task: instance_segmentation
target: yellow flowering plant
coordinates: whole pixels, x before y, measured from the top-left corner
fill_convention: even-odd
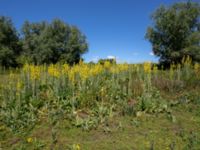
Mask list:
[[[32,143],[33,142],[33,138],[30,137],[25,140],[29,143]]]
[[[48,68],[48,74],[53,77],[58,78],[59,78],[61,74],[60,75],[60,71],[58,67],[58,66],[51,64]]]
[[[67,75],[69,73],[70,69],[69,65],[67,64],[63,64],[62,67],[62,74]]]
[[[144,72],[149,74],[150,72],[151,74],[151,62],[145,62],[143,65]]]
[[[40,67],[39,66],[31,65],[30,68],[30,76],[31,80],[39,80],[40,79],[40,75],[41,71],[40,73]]]

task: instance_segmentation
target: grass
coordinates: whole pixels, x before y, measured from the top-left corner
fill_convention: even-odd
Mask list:
[[[200,107],[191,102],[190,101],[187,105],[183,103],[173,107],[173,114],[175,118],[176,118],[174,122],[170,119],[168,115],[163,113],[156,114],[148,114],[142,113],[139,117],[131,116],[116,116],[112,118],[108,121],[108,125],[100,126],[96,129],[84,131],[80,128],[72,127],[70,123],[66,120],[60,123],[57,128],[57,140],[56,144],[52,146],[51,140],[51,125],[47,124],[45,120],[41,120],[33,130],[28,132],[25,136],[17,135],[10,134],[7,138],[2,141],[2,148],[6,150],[7,149],[27,149],[43,149],[69,149],[75,144],[79,144],[81,149],[87,150],[98,149],[106,149],[110,150],[115,149],[123,150],[136,149],[163,149],[161,150],[167,149],[171,150],[172,149],[176,150],[185,149],[193,149],[197,150],[200,149]],[[26,142],[27,137],[33,138],[33,142],[29,143]]]

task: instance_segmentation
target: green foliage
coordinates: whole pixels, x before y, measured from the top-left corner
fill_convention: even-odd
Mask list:
[[[141,97],[139,97],[139,102],[138,107],[139,111],[143,111],[149,113],[155,113],[168,112],[169,110],[167,102],[162,98],[158,90],[154,89],[152,89],[152,90],[148,92],[146,91],[143,93]]]
[[[22,56],[23,57],[25,57],[25,61],[36,64],[44,64],[44,63],[48,64],[52,63],[63,62],[71,64],[78,63],[80,60],[83,53],[87,52],[87,48],[88,48],[85,36],[83,35],[77,27],[73,26],[71,26],[58,19],[54,19],[51,23],[43,22],[35,23],[31,23],[27,21],[24,24],[22,29],[22,33],[23,39],[22,37],[24,52]]]
[[[166,64],[164,65],[169,65],[171,62],[180,63],[184,55],[189,55],[192,59],[194,61],[200,62],[200,47],[199,43],[200,39],[200,19],[199,21],[200,13],[200,6],[198,3],[188,2],[186,3],[176,3],[169,7],[162,6],[155,11],[152,18],[154,25],[153,27],[149,27],[146,34],[146,38],[151,42],[153,47],[153,51],[155,55],[160,57],[160,62]]]
[[[21,35],[18,34],[10,18],[2,16],[0,16],[0,65],[6,67],[15,67],[23,65],[26,63],[41,64],[47,64],[60,62],[65,63],[72,65],[78,63],[82,58],[82,54],[88,51],[88,46],[85,35],[75,26],[69,25],[59,19],[55,19],[50,23],[44,21],[36,23],[31,23],[27,21],[23,24]]]
[[[1,66],[10,67],[15,67],[18,65],[17,60],[17,58],[20,54],[21,49],[21,45],[19,41],[18,34],[15,28],[14,27],[12,22],[10,18],[2,16],[0,16],[0,64]]]

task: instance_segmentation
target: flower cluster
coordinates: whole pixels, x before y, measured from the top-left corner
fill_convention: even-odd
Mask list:
[[[60,71],[58,66],[51,64],[48,68],[48,74],[53,77],[58,78],[60,77]]]
[[[36,80],[40,79],[40,75],[41,71],[39,66],[37,66],[31,65],[30,68],[30,76],[31,80]]]
[[[112,65],[109,61],[105,61],[104,66],[105,69],[110,69]]]
[[[27,143],[32,143],[33,141],[34,140],[30,137],[26,139]]]
[[[62,67],[62,74],[67,75],[69,72],[70,68],[68,64],[63,64]]]
[[[143,66],[144,72],[147,73],[151,73],[151,62],[145,62]]]
[[[79,64],[79,69],[80,67],[79,72],[79,73],[81,80],[86,80],[90,75],[90,70],[89,66],[83,63]]]
[[[90,72],[91,76],[95,76],[99,74],[103,71],[103,66],[101,64],[97,64],[93,66],[92,66],[90,70]]]
[[[117,64],[119,65],[112,66],[110,69],[111,72],[115,74],[117,74],[124,71],[127,71],[129,67],[128,68],[128,64]]]

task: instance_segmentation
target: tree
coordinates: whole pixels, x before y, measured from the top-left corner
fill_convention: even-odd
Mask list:
[[[14,27],[12,22],[10,18],[2,16],[0,16],[0,64],[1,66],[10,67],[15,67],[18,65],[17,61],[17,57],[20,55],[21,49],[19,38],[16,30]]]
[[[60,59],[62,61],[68,62],[70,64],[78,63],[80,60],[84,60],[80,57],[86,52],[87,52],[88,48],[88,45],[86,41],[86,37],[82,34],[78,28],[74,26],[71,26],[70,29],[69,37],[68,38],[68,42],[66,43],[66,47],[67,48],[63,49]]]
[[[172,62],[179,63],[184,56],[188,55],[195,61],[200,62],[200,6],[198,3],[194,3],[190,2],[184,3],[176,3],[169,7],[162,6],[156,10],[152,16],[153,23],[153,27],[149,27],[147,30],[146,37],[151,43],[153,47],[153,51],[155,55],[160,57],[160,62],[166,65]]]
[[[65,23],[58,19],[54,19],[50,24],[46,22],[34,23],[30,23],[26,21],[22,28],[23,44],[24,52],[23,56],[24,60],[37,64],[50,63],[65,62],[71,64],[77,63],[80,61],[82,54],[84,54],[88,49],[88,45],[86,41],[86,37],[82,34],[78,28],[74,26],[71,26]]]
[[[47,51],[49,49],[45,49],[44,45],[45,45],[44,39],[43,38],[44,32],[47,27],[47,23],[46,22],[36,23],[30,23],[27,21],[26,21],[23,26],[22,29],[22,38],[23,48],[23,52],[20,59],[22,63],[29,62],[27,63],[41,64],[44,60],[45,62],[44,58],[45,56],[45,59],[51,59],[46,57],[48,56],[46,56],[49,52],[44,56],[40,56],[45,52],[43,51]]]
[[[116,64],[116,62],[117,64],[116,59],[112,58],[107,58],[105,59],[100,59],[99,58],[98,63],[103,65],[104,64],[106,63],[104,62],[109,62],[111,64]]]

